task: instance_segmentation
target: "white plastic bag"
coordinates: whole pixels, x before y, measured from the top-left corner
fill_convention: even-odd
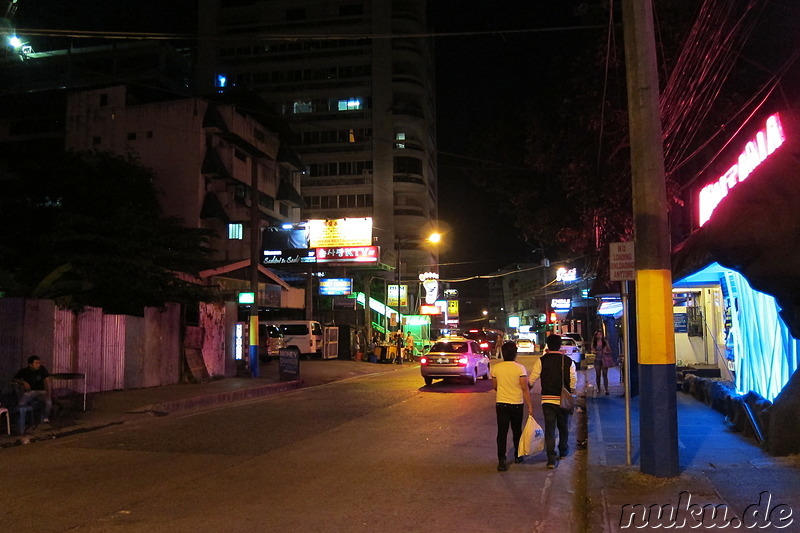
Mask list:
[[[518,448],[518,456],[534,455],[544,450],[545,446],[543,429],[535,420],[532,415],[529,415],[523,429]]]

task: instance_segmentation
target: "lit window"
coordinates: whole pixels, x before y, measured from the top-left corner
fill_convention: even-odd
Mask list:
[[[223,74],[219,74],[221,75],[217,75],[216,83],[216,87],[222,88],[226,87],[227,83],[227,76]]]
[[[228,238],[232,240],[243,240],[243,225],[240,223],[229,223],[228,226]]]
[[[361,100],[354,98],[349,99],[345,100],[338,100],[338,110],[341,111],[358,110],[363,108]]]
[[[405,141],[406,139],[406,134],[403,132],[400,132],[396,133],[396,140],[399,141]],[[401,142],[397,142],[396,144],[395,142],[395,147],[399,149],[404,149],[405,147],[405,143]]]
[[[297,114],[298,113],[308,113],[313,112],[313,107],[312,102],[308,101],[295,101],[293,104],[293,113]]]

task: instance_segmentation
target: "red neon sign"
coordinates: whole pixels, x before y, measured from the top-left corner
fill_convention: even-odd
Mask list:
[[[699,225],[701,226],[707,222],[716,207],[728,194],[731,189],[746,179],[753,170],[757,167],[785,141],[785,137],[778,113],[766,119],[765,127],[761,130],[746,144],[737,161],[731,168],[715,181],[705,186],[699,193]]]
[[[362,246],[360,247],[348,247],[314,248],[317,263],[329,262],[377,262],[378,258],[378,247],[374,246]]]

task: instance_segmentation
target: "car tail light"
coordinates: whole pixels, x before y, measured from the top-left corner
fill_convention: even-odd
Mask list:
[[[488,348],[489,346],[488,342],[482,342],[480,345],[481,348]]]
[[[466,366],[469,360],[468,358],[469,357],[463,356],[458,359],[458,364],[461,366]]]
[[[428,364],[428,360],[427,357],[421,357],[420,359],[420,363],[421,365],[425,365]]]

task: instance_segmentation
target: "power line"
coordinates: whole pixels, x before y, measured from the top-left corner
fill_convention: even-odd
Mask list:
[[[17,33],[28,35],[59,37],[120,39],[166,39],[185,40],[212,39],[231,41],[247,41],[270,40],[280,41],[317,40],[395,39],[400,38],[432,38],[495,35],[503,35],[592,30],[605,28],[605,25],[588,25],[586,26],[571,26],[506,30],[492,30],[461,32],[429,32],[396,34],[392,33],[386,34],[358,33],[340,34],[322,33],[318,34],[308,33],[267,33],[250,35],[246,37],[232,36],[212,36],[189,33],[116,32],[104,31],[44,29],[38,28],[18,28]]]

